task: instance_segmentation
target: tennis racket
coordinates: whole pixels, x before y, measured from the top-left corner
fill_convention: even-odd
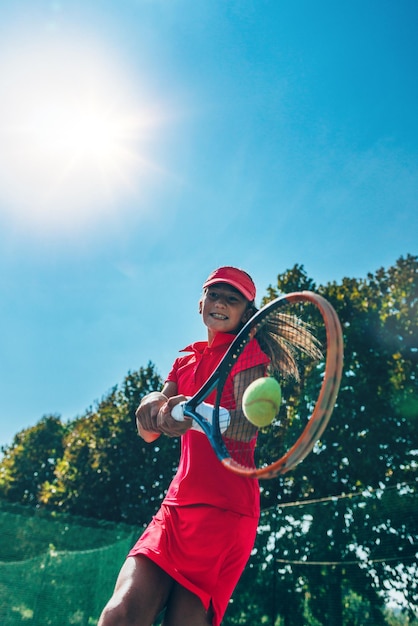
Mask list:
[[[341,326],[335,310],[325,298],[312,292],[303,291],[288,294],[275,299],[256,312],[237,335],[213,374],[193,397],[173,407],[172,416],[179,420],[193,418],[193,427],[206,435],[220,461],[225,467],[239,475],[256,478],[270,478],[289,472],[310,453],[326,428],[336,401],[342,374],[343,346]],[[242,395],[247,387],[254,379],[264,375],[272,376],[280,382],[282,393],[281,408],[270,426],[257,430],[244,416],[241,405]],[[277,348],[267,369],[260,361],[260,349],[270,356],[273,343]]]

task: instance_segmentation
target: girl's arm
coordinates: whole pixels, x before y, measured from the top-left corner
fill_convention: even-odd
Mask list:
[[[257,428],[247,420],[242,410],[242,398],[245,390],[251,382],[266,375],[266,368],[264,364],[238,372],[234,377],[234,393],[236,409],[230,411],[231,419],[231,423],[225,434],[226,437],[242,441],[250,441],[256,435]]]
[[[177,385],[176,383],[171,381],[167,381],[164,385],[162,391],[163,394],[168,398],[172,397],[176,395],[177,395]]]

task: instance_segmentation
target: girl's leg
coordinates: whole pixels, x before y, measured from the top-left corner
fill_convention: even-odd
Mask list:
[[[149,559],[143,556],[127,557],[118,577],[113,595],[104,609],[97,626],[151,626],[165,605],[173,587],[173,579]]]
[[[174,582],[167,605],[163,626],[207,626],[212,624],[213,614],[211,608],[207,612],[198,596],[183,587],[178,583]]]

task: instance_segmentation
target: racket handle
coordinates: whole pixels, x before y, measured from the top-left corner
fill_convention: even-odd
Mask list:
[[[214,406],[203,402],[196,407],[195,412],[202,416],[206,421],[212,424]],[[221,433],[224,433],[230,424],[230,415],[228,410],[222,407],[219,407],[219,424]],[[178,421],[183,421],[188,418],[184,415],[183,407],[187,402],[182,402],[172,407],[171,416]],[[202,428],[195,419],[193,420],[193,424],[191,428],[199,432],[204,432]]]

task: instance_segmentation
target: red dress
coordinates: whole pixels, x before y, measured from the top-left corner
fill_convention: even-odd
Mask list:
[[[214,612],[213,626],[220,624],[233,591],[248,560],[254,543],[259,516],[259,486],[256,480],[239,476],[224,467],[217,458],[205,435],[190,429],[181,439],[181,454],[179,466],[160,509],[129,554],[133,556],[140,554],[146,555],[178,582],[199,597],[207,610],[211,604]],[[219,332],[210,346],[205,342],[198,342],[184,349],[191,354],[177,358],[167,379],[177,384],[178,393],[190,397],[200,388],[219,363],[235,336]],[[254,338],[246,348],[254,353],[253,365],[267,365],[269,361]],[[233,370],[233,376],[240,372],[239,359]],[[226,384],[233,385],[232,374]],[[224,406],[231,410],[235,406]]]

